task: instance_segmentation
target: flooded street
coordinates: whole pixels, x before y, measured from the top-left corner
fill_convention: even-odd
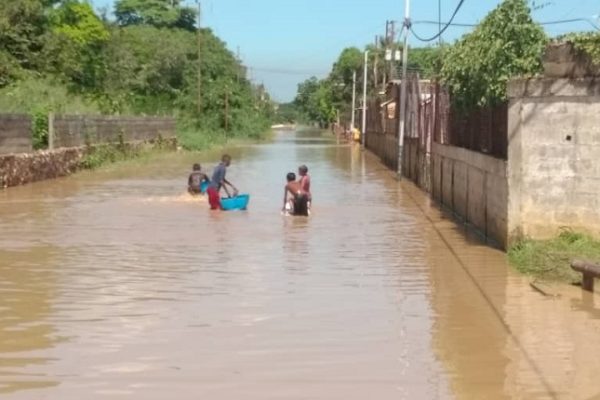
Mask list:
[[[188,172],[195,160],[211,171],[220,155],[167,154],[150,161],[116,165],[97,172],[0,191],[0,395],[1,399],[344,399],[600,399],[600,302],[576,288],[564,288],[555,296],[544,296],[508,268],[504,253],[486,247],[431,205],[426,195],[407,182],[400,184],[376,158],[355,147],[337,144],[328,136],[307,132],[279,132],[272,143],[232,149],[233,163],[227,178],[252,196],[248,212],[210,213],[207,203],[184,195]],[[314,213],[309,219],[280,216],[286,173],[306,163],[313,180]]]

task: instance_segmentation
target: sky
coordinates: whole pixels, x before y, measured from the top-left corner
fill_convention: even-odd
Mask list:
[[[274,100],[286,103],[294,98],[298,83],[312,76],[325,77],[339,54],[345,47],[354,46],[362,47],[374,41],[376,35],[385,35],[385,20],[403,21],[405,0],[202,0],[202,24],[211,28],[228,46],[233,52],[239,51],[244,64],[249,67],[249,78],[258,83],[264,83]],[[541,22],[580,18],[593,18],[599,25],[600,0],[535,0],[541,7],[534,11],[534,18]],[[411,17],[413,21],[438,20],[438,6],[441,1],[442,21],[448,21],[459,0],[411,0]],[[460,23],[477,23],[498,4],[501,0],[466,0],[454,21]],[[574,31],[590,30],[592,26],[583,21],[557,25],[547,25],[546,29],[551,36]],[[443,36],[443,41],[452,42],[473,28],[450,27]],[[437,33],[438,25],[415,24],[414,28],[421,37],[429,37]],[[112,7],[113,0],[91,0],[95,7]],[[409,39],[411,46],[426,46],[413,37]],[[191,6],[196,2],[187,1]]]

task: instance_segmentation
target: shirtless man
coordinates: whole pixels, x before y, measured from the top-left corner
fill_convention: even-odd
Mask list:
[[[310,210],[312,202],[312,195],[310,189],[311,183],[311,179],[308,173],[308,168],[305,164],[299,167],[298,171],[299,177],[300,175],[299,181],[302,191],[306,193],[308,198],[308,202],[307,206],[310,214]]]
[[[282,212],[287,212],[292,215],[301,216],[308,216],[308,194],[302,190],[300,182],[297,182],[295,173],[291,172],[286,175],[287,183],[284,189],[284,196]]]

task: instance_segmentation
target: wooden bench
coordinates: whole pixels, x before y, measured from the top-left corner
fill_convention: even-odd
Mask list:
[[[594,278],[600,278],[600,264],[587,261],[576,260],[571,263],[571,268],[575,271],[582,273],[582,288],[587,291],[594,292]]]

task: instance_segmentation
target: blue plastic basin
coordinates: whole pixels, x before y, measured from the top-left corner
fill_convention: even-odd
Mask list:
[[[222,209],[227,211],[234,210],[245,210],[248,205],[250,197],[248,194],[239,194],[238,196],[227,198],[221,198],[221,205]]]
[[[205,181],[200,184],[200,190],[202,194],[206,193],[206,191],[209,185],[209,184],[210,183]]]

